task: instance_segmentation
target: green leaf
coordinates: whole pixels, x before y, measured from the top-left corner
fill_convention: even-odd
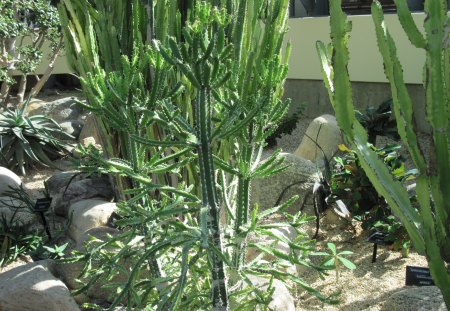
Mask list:
[[[336,254],[337,250],[336,252],[336,247],[334,243],[327,243],[328,248],[332,251],[333,254]]]
[[[356,265],[352,262],[345,258],[341,257],[337,257],[339,261],[343,264],[344,264],[344,266],[351,270],[352,270],[356,269]]]

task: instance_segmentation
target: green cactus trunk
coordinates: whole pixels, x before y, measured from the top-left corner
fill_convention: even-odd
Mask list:
[[[410,41],[418,48],[425,49],[426,54],[425,79],[427,118],[433,130],[433,142],[431,160],[427,162],[420,149],[415,128],[413,105],[403,79],[402,68],[397,55],[395,43],[386,27],[380,2],[372,3],[372,15],[375,26],[378,46],[384,62],[386,76],[390,82],[398,131],[403,142],[407,147],[418,172],[416,191],[420,208],[417,212],[411,204],[408,194],[402,185],[390,175],[385,165],[369,147],[367,134],[355,117],[351,88],[347,67],[349,57],[347,43],[351,26],[341,8],[341,0],[330,2],[332,47],[326,47],[322,42],[318,42],[317,47],[320,57],[324,79],[339,124],[355,150],[368,177],[376,189],[386,200],[395,214],[406,228],[416,250],[427,257],[432,277],[436,285],[441,289],[447,308],[450,308],[450,274],[447,268],[450,258],[450,209],[449,102],[448,88],[450,83],[449,62],[447,5],[445,1],[425,0],[426,19],[424,23],[425,37],[419,30],[413,20],[405,1],[397,0],[396,4],[400,22]]]
[[[199,91],[198,97],[196,103],[196,112],[195,123],[198,127],[198,132],[199,144],[197,148],[201,187],[202,189],[202,206],[207,209],[208,213],[207,224],[210,237],[209,239],[218,251],[223,252],[219,224],[219,207],[217,197],[215,176],[211,142],[211,130],[212,106],[211,91],[209,87],[202,87]],[[209,247],[208,253],[212,266],[211,270],[212,276],[212,294],[213,310],[217,311],[228,310],[228,299],[224,263],[218,254]]]

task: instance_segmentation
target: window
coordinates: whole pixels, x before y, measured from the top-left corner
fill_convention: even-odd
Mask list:
[[[329,15],[329,1],[333,0],[290,0],[290,17],[304,17],[325,16]],[[370,8],[373,0],[342,0],[342,7],[345,12],[350,15],[363,14],[370,14]],[[392,13],[396,11],[394,0],[379,0],[382,5],[384,12],[388,13]],[[407,0],[410,11],[423,11],[423,4],[424,0]]]

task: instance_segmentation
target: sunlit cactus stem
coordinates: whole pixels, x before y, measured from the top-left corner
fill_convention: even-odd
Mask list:
[[[417,27],[405,0],[396,0],[398,16],[402,26],[412,44],[416,47],[425,50],[426,58],[424,79],[427,119],[432,129],[433,138],[429,161],[422,153],[415,128],[413,104],[404,82],[402,66],[397,55],[395,41],[386,27],[381,4],[377,1],[372,4],[372,15],[375,26],[378,46],[383,59],[386,76],[390,83],[398,132],[409,152],[418,172],[416,183],[417,200],[420,206],[418,212],[413,206],[406,190],[401,183],[391,176],[385,165],[370,147],[366,132],[355,117],[350,80],[347,69],[349,57],[347,45],[351,25],[342,11],[340,0],[330,1],[332,47],[326,47],[321,41],[317,45],[323,71],[324,80],[340,126],[353,146],[369,179],[380,194],[384,197],[395,214],[406,228],[416,250],[427,257],[432,278],[442,292],[447,308],[450,308],[450,273],[448,268],[450,261],[450,178],[449,95],[448,90],[450,82],[449,59],[449,20],[447,16],[447,1],[425,0],[425,8],[424,35]]]

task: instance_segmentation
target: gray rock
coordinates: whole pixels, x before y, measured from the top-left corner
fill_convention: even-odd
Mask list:
[[[115,203],[108,202],[103,200],[93,199],[85,200],[79,201],[71,205],[69,209],[69,214],[72,219],[68,231],[69,236],[78,244],[81,240],[86,231],[95,227],[104,226],[108,224],[112,215],[115,211],[117,207]]]
[[[70,183],[66,191],[66,187],[62,187],[54,197],[52,204],[57,215],[68,216],[68,209],[70,205],[82,200],[97,198],[109,201],[113,199],[114,195],[110,182],[107,176],[94,176],[90,178],[81,180]]]
[[[290,251],[289,245],[274,238],[266,235],[262,236],[257,236],[251,235],[249,238],[250,241],[259,243],[265,246],[271,246],[280,251],[288,255]],[[297,233],[295,229],[291,226],[268,229],[276,236],[281,236],[288,239],[292,241],[297,237]],[[250,261],[262,252],[256,248],[248,248],[247,253],[246,260]],[[263,258],[269,261],[275,259],[273,256],[267,254]]]
[[[87,175],[76,172],[58,172],[50,177],[50,178],[46,180],[47,186],[49,191],[52,196],[56,195],[60,190],[66,187],[69,183],[70,182],[75,182],[86,178],[86,176]]]
[[[30,116],[37,115],[45,115],[53,119],[58,123],[70,120],[76,120],[80,118],[83,111],[82,107],[78,104],[75,97],[68,97],[49,102],[48,103],[42,102],[38,102],[28,106],[26,113]]]
[[[106,241],[109,237],[110,236],[115,236],[121,233],[120,232],[119,230],[115,228],[104,226],[98,226],[100,227],[95,227],[88,230],[82,234],[77,242],[76,247],[77,250],[81,251],[85,250],[86,242],[88,242],[91,236],[101,241]]]
[[[57,272],[59,276],[70,289],[74,289],[80,287],[80,284],[76,281],[80,275],[83,267],[83,263],[57,263],[55,266]],[[121,232],[116,229],[104,226],[100,226],[91,229],[85,232],[80,237],[78,242],[77,240],[76,250],[84,252],[86,251],[84,242],[88,240],[90,236],[94,237],[101,241],[105,241],[109,235],[115,236]],[[102,287],[106,284],[100,281],[93,284],[92,287],[87,290],[87,295],[80,295],[74,298],[78,301],[84,302],[88,301],[88,297],[105,301],[112,301],[111,297],[114,291],[115,290],[104,288]],[[125,283],[128,277],[125,274],[119,274],[110,281],[112,282],[118,282]],[[98,266],[94,261],[94,268]]]
[[[75,120],[68,120],[70,121],[66,121],[59,124],[64,131],[68,134],[73,136],[75,140],[78,140],[78,138],[84,125],[84,123],[83,121]]]
[[[10,170],[4,167],[0,167],[0,196],[6,195],[5,194],[5,192],[9,191],[11,186],[12,187],[19,187],[23,183],[22,182],[19,176]]]
[[[89,137],[93,137],[94,141],[93,145],[97,144],[101,145],[102,141],[97,129],[96,120],[94,115],[90,113],[87,117],[84,125],[79,136],[79,142],[83,142],[84,139]]]
[[[313,120],[308,127],[300,145],[294,153],[294,154],[298,156],[319,164],[319,166],[323,166],[323,156],[321,148],[329,161],[338,149],[338,145],[343,143],[341,131],[334,116],[325,114]]]
[[[52,275],[51,270],[46,260],[42,262],[30,263],[12,269],[4,273],[0,274],[0,310],[11,311],[81,311],[71,296],[69,291],[63,282]]]
[[[26,206],[24,202],[10,197],[0,197],[0,220],[3,216],[10,225],[16,225],[20,227],[27,226],[33,223],[37,223],[37,218],[35,214],[30,210]]]
[[[279,280],[275,279],[272,286],[274,289],[272,300],[268,306],[270,310],[279,311],[295,311],[295,302],[293,297],[284,283]],[[270,279],[252,275],[248,275],[248,276],[252,283],[252,285],[262,291],[267,291]],[[248,284],[241,281],[233,289],[237,290],[244,289]],[[231,305],[232,309],[234,309],[236,302],[232,302]]]
[[[290,249],[289,245],[284,242],[282,242],[273,237],[266,235],[261,236],[249,235],[249,242],[256,243],[264,246],[271,247],[279,251],[284,254],[289,255],[290,253]],[[287,226],[285,227],[281,227],[269,229],[273,235],[282,237],[286,238],[292,242],[298,235],[296,230],[291,226]],[[261,250],[255,247],[248,247],[246,255],[246,261],[249,262],[254,259],[261,254]],[[286,261],[284,263],[286,267],[285,271],[290,273],[296,275],[303,271],[303,268],[297,265],[293,265]],[[278,258],[269,254],[265,254],[262,258],[270,262]]]
[[[312,203],[312,188],[315,181],[319,179],[317,172],[316,166],[310,161],[288,153],[281,153],[285,158],[284,164],[289,166],[286,170],[271,177],[256,179],[252,182],[252,190],[251,205],[258,203],[261,210],[263,210],[274,207],[278,199],[284,190],[296,182],[296,185],[292,186],[283,194],[281,202],[284,202],[294,195],[298,195],[301,197],[294,204],[286,210],[294,214],[299,211],[303,201],[307,198],[309,198],[306,202],[306,212],[312,215],[311,201]]]
[[[447,309],[444,302],[442,294],[436,286],[424,286],[422,287],[407,287],[389,295],[383,306],[383,311],[426,311],[430,310],[437,311],[446,311]]]

